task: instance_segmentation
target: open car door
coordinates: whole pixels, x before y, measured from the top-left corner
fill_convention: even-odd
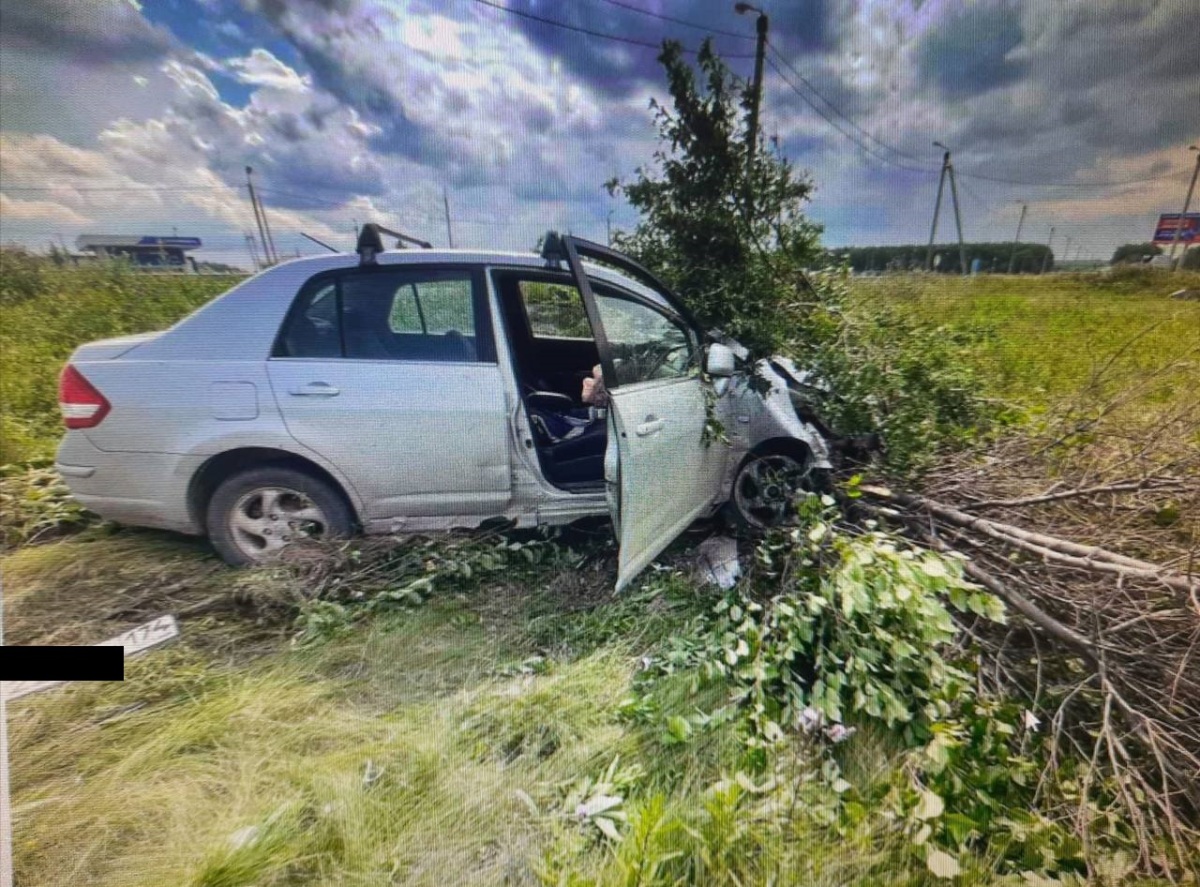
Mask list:
[[[596,340],[604,382],[609,394],[609,438],[604,470],[610,508],[619,543],[619,568],[616,588],[619,592],[700,515],[711,508],[717,499],[729,454],[726,444],[704,442],[706,384],[699,373],[702,355],[698,328],[686,310],[652,274],[630,259],[603,246],[569,236],[548,235],[542,245],[545,257],[566,261],[581,294]],[[601,261],[632,276],[659,296],[654,299],[589,280],[580,256]]]

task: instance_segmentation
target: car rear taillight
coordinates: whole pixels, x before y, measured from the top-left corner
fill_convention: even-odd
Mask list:
[[[111,404],[74,366],[67,364],[60,377],[59,396],[60,407],[66,427],[70,429],[83,429],[97,427],[111,410]]]

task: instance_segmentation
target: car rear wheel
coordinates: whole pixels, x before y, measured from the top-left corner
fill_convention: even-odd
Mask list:
[[[220,556],[229,564],[239,566],[266,562],[276,557],[289,545],[302,540],[343,537],[352,533],[353,519],[350,508],[338,491],[325,482],[301,471],[280,467],[262,467],[233,475],[220,485],[210,500],[207,513],[207,524],[210,540]]]
[[[813,468],[811,459],[789,453],[770,452],[750,455],[741,465],[735,477],[727,512],[734,529],[744,533],[761,533],[781,525],[796,516],[796,497],[805,492],[816,492],[823,488],[823,472]]]

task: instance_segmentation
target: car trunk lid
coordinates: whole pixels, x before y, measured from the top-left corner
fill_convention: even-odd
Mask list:
[[[98,361],[114,359],[124,355],[137,346],[152,341],[162,334],[159,332],[146,333],[117,337],[95,341],[79,346],[72,356],[71,361]]]

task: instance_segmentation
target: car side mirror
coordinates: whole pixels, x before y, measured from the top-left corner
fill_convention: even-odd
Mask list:
[[[708,349],[706,361],[706,372],[711,376],[718,378],[726,378],[734,375],[735,369],[735,354],[728,346],[718,343],[712,343]]]

